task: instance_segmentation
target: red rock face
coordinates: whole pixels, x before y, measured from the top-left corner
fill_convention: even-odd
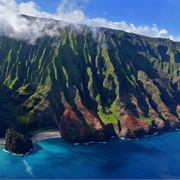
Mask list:
[[[122,137],[132,138],[136,138],[147,133],[150,129],[150,125],[142,120],[137,118],[132,115],[128,114],[126,114],[120,119],[121,129],[119,136]]]
[[[168,120],[171,127],[175,127],[178,126],[179,122],[179,119],[170,112],[170,109],[163,104],[159,104],[161,105],[158,105],[158,109],[164,116],[164,118]],[[180,106],[177,106],[177,111],[179,107]]]
[[[99,120],[92,111],[88,110],[82,103],[81,101],[77,101],[77,103],[76,101],[77,107],[79,111],[82,115],[83,117],[89,125],[90,126],[96,130],[98,131],[102,131],[103,129],[102,125]]]
[[[91,141],[105,141],[106,139],[106,138],[102,131],[95,131],[95,129],[89,127],[85,120],[83,121],[77,114],[68,103],[66,103],[65,108],[65,110],[59,124],[60,131],[62,138],[63,138],[68,141],[76,143],[85,143]],[[90,112],[86,112],[85,118],[86,117],[89,117],[95,125],[94,126],[95,128],[96,124],[96,119],[94,118],[93,117]],[[85,114],[85,111],[83,111],[84,112]]]

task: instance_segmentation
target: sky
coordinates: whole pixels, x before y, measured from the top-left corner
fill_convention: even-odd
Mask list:
[[[5,25],[3,24],[4,29],[7,25],[13,28],[13,32],[17,31],[20,33],[19,27],[13,23],[12,19],[9,19],[8,13],[13,14],[25,14],[33,16],[40,17],[51,18],[63,21],[67,21],[73,23],[77,23],[89,25],[89,26],[104,27],[123,30],[152,37],[159,37],[168,38],[175,41],[180,41],[180,25],[179,21],[180,17],[180,0],[0,0],[0,26],[2,21],[1,16],[3,16],[4,20],[8,19],[8,21]],[[18,24],[20,20],[16,20]],[[4,14],[8,16],[7,19]],[[0,32],[2,31],[0,28]]]

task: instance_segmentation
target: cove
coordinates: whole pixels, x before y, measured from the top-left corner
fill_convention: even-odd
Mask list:
[[[0,145],[0,179],[175,179],[180,178],[180,173],[179,169],[180,165],[180,131],[175,131],[137,140],[123,140],[114,138],[105,144],[74,145],[64,141],[60,138],[47,139],[35,143],[35,149],[27,156],[20,157],[18,156],[14,156],[3,151],[4,146]]]

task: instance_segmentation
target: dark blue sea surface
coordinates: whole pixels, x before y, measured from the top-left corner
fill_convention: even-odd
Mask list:
[[[3,151],[4,146],[0,146],[0,179],[74,179],[146,179],[180,179],[180,131],[175,131],[152,137],[145,138],[138,140],[127,140],[113,139],[104,144],[75,145],[65,142],[59,138],[49,139],[40,141],[35,144],[35,149],[27,156],[19,157],[21,156],[14,156]]]

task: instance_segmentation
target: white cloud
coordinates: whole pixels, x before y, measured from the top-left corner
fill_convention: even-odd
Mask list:
[[[173,35],[169,34],[167,30],[159,28],[157,25],[152,25],[152,27],[146,26],[137,26],[132,23],[128,23],[124,21],[116,22],[108,21],[104,18],[99,17],[90,19],[83,12],[79,7],[83,7],[88,0],[64,0],[59,5],[55,14],[50,14],[46,12],[42,12],[36,3],[32,1],[27,2],[18,4],[15,0],[0,0],[0,33],[13,38],[24,39],[30,42],[30,43],[34,43],[37,38],[49,33],[52,35],[52,31],[51,33],[50,30],[46,30],[43,34],[42,32],[43,28],[48,22],[37,20],[33,23],[22,17],[18,16],[18,14],[24,14],[37,17],[50,18],[77,24],[84,24],[95,27],[104,27],[121,30],[134,33],[148,36],[153,37],[157,37],[168,38],[176,41],[180,41],[180,35],[177,37],[173,37]],[[76,3],[79,2],[80,6]]]
[[[178,36],[177,36],[175,40],[178,41],[180,41],[180,35]],[[172,37],[174,38],[173,35]]]

